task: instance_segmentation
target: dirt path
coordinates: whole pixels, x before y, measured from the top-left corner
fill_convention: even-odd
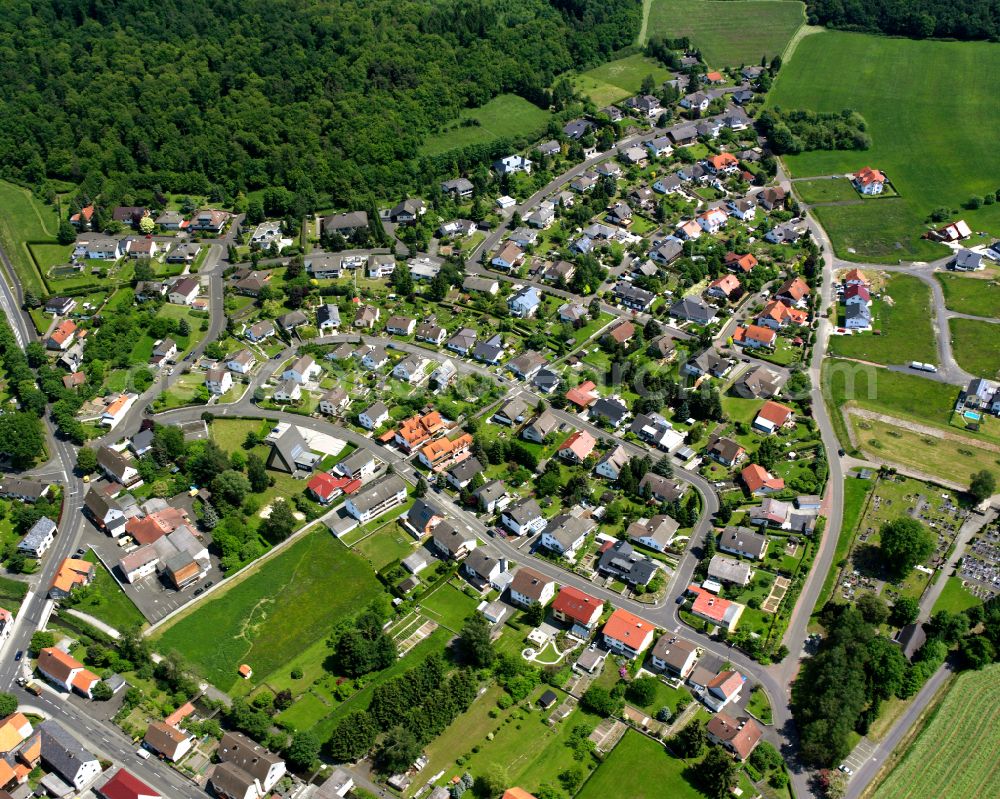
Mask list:
[[[781,57],[782,63],[787,64],[791,58],[800,41],[806,36],[814,34],[826,30],[821,26],[811,26],[803,23],[786,45]],[[805,17],[805,11],[803,7],[803,17]]]
[[[636,44],[640,46],[645,44],[647,36],[648,21],[652,0],[643,0],[642,19],[640,30],[638,34]]]

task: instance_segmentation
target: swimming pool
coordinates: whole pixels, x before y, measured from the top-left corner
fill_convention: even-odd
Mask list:
[[[963,414],[965,418],[974,421],[978,421],[981,419],[981,415],[977,412],[966,410]]]

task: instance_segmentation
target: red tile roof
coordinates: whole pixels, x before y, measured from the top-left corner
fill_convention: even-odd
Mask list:
[[[596,609],[603,608],[603,602],[573,587],[567,586],[561,589],[552,606],[554,612],[559,612],[571,620],[585,625],[590,623]]]
[[[605,624],[603,631],[604,635],[634,648],[639,648],[654,631],[654,627],[637,616],[618,607]]]
[[[882,183],[886,182],[886,177],[881,171],[868,167],[864,167],[853,175],[854,180],[860,185],[865,186],[875,183]]]
[[[120,768],[111,779],[102,787],[97,790],[98,794],[106,799],[160,799],[160,795],[156,791],[128,772]]]
[[[769,400],[763,405],[758,413],[758,417],[775,425],[780,427],[786,423],[793,413],[792,409],[779,403]]]
[[[784,489],[785,484],[782,478],[771,475],[768,471],[758,464],[750,464],[742,470],[740,476],[744,483],[750,491],[754,493],[765,488],[776,491]]]

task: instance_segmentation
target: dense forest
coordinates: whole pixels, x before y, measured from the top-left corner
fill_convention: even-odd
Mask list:
[[[997,39],[1000,35],[1000,2],[996,0],[807,0],[809,24],[823,24],[835,28],[859,30],[919,38],[931,37],[965,39]]]
[[[477,106],[502,93],[514,92],[546,108],[555,77],[571,68],[591,66],[633,42],[641,19],[641,0],[159,0],[6,0],[0,12],[0,175],[37,188],[48,178],[85,184],[86,193],[124,201],[136,189],[222,196],[269,186],[286,186],[307,206],[352,204],[367,193],[394,198],[427,180],[427,166],[414,157],[422,140],[467,107]]]

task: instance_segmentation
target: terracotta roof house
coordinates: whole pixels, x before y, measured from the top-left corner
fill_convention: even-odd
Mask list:
[[[606,623],[602,631],[604,643],[611,649],[622,655],[633,658],[641,654],[652,642],[654,626],[624,609],[618,608],[613,613]]]
[[[97,795],[102,799],[161,799],[157,792],[122,767],[102,786],[96,789]]]
[[[596,441],[590,433],[584,430],[579,430],[570,435],[557,450],[558,455],[565,460],[572,462],[579,463],[585,460],[592,452],[596,445]]]
[[[94,578],[96,574],[96,566],[83,559],[67,558],[60,564],[49,590],[49,597],[56,600],[68,597],[74,587],[88,585]]]
[[[795,419],[793,409],[769,399],[761,408],[753,423],[753,428],[767,434],[777,431]]]
[[[754,495],[761,495],[784,490],[785,484],[783,479],[775,476],[758,464],[749,464],[740,472],[740,477],[749,492]]]
[[[552,606],[553,615],[558,620],[572,625],[572,632],[587,638],[602,615],[604,607],[603,602],[571,586],[566,586],[561,589]]]
[[[794,277],[788,279],[777,291],[775,295],[778,298],[786,299],[792,304],[801,307],[811,292],[810,288],[801,277]]]
[[[566,399],[578,407],[584,409],[588,407],[600,397],[596,389],[596,384],[592,381],[588,380],[568,390],[565,395]]]
[[[694,595],[691,611],[694,615],[716,624],[729,632],[735,628],[744,609],[743,605],[718,596],[692,583],[688,588],[688,592]]]
[[[751,718],[747,717],[737,720],[723,712],[719,712],[708,722],[705,728],[709,740],[722,746],[735,756],[738,760],[743,761],[750,755],[762,738],[763,733],[759,725]]]
[[[736,465],[745,459],[747,453],[744,447],[734,440],[725,437],[710,439],[705,454],[709,457],[726,466],[731,467]]]
[[[740,255],[736,253],[730,252],[726,254],[724,262],[727,268],[747,274],[751,272],[754,267],[758,265],[757,259],[751,254]]]
[[[777,334],[775,330],[769,327],[751,324],[744,327],[738,327],[735,331],[733,337],[734,343],[745,348],[756,349],[760,348],[773,349],[777,342]]]
[[[870,195],[875,195],[883,192],[887,178],[881,171],[869,167],[865,167],[852,175],[852,182],[856,189],[863,194]]]
[[[738,698],[746,679],[741,673],[731,670],[719,672],[706,686],[706,694],[703,698],[712,710],[718,711],[727,704]]]

